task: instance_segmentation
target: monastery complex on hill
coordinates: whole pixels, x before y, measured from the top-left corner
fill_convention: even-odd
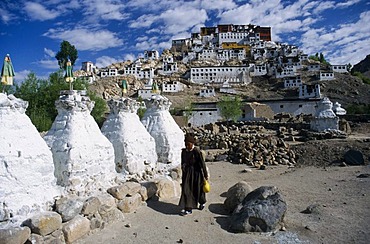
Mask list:
[[[185,87],[183,83],[203,86],[200,92],[199,96],[205,97],[214,96],[217,92],[229,94],[236,94],[234,86],[243,86],[247,87],[254,77],[269,77],[282,80],[284,89],[292,89],[298,94],[294,98],[264,101],[258,101],[270,106],[274,114],[284,112],[295,115],[302,114],[314,114],[315,108],[322,97],[320,90],[320,81],[335,79],[335,73],[348,73],[348,68],[346,64],[329,65],[325,66],[311,59],[296,46],[285,43],[279,43],[271,41],[271,28],[252,25],[238,25],[228,24],[215,27],[201,27],[199,33],[192,33],[191,37],[172,40],[171,50],[165,50],[161,55],[155,50],[145,50],[143,57],[126,64],[120,70],[113,65],[99,70],[92,62],[83,62],[82,69],[92,82],[98,77],[122,77],[133,76],[137,79],[144,80],[147,86],[137,90],[138,95],[144,99],[150,98],[153,94],[151,90],[154,82],[159,84],[162,93],[174,93],[183,91]],[[195,104],[196,108],[201,108],[197,116],[195,110],[192,118],[206,116],[193,122],[195,126],[209,122],[213,122],[221,118],[218,112],[213,116],[217,108],[216,104],[208,103],[207,105],[201,104]],[[252,114],[246,115],[247,111],[243,110],[244,114],[242,120],[261,119]],[[302,78],[303,72],[316,82],[307,85]],[[159,82],[159,77],[169,77],[170,82]],[[175,74],[182,79],[171,78]],[[186,70],[178,69],[181,64]],[[146,65],[153,62],[157,65]],[[213,112],[203,112],[208,109]]]

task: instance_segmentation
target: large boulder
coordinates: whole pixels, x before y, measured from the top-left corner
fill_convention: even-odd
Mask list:
[[[287,204],[283,199],[279,191],[276,187],[270,186],[262,186],[253,191],[248,194],[240,204],[236,208],[231,216],[230,227],[230,231],[241,232],[266,232],[273,231],[282,222],[287,209]]]
[[[55,211],[57,212],[61,215],[63,223],[64,222],[66,222],[72,219],[78,215],[79,215],[83,207],[83,201],[80,199],[76,197],[70,196],[66,197],[62,197],[62,198],[57,200],[55,206]]]
[[[228,189],[227,193],[227,197],[224,202],[224,208],[229,212],[233,212],[234,210],[244,199],[252,190],[252,188],[248,183],[244,181],[240,181]]]
[[[124,199],[125,197],[129,197],[134,195],[140,192],[142,185],[136,182],[126,182],[121,185],[115,186],[108,189],[107,192],[117,199],[120,200]]]
[[[180,196],[181,192],[181,187],[179,182],[177,181],[172,180],[168,178],[161,178],[156,180],[157,192],[159,199],[165,200],[172,199],[172,198]]]
[[[48,212],[39,213],[35,215],[34,215],[23,222],[23,225],[29,227],[33,233],[43,236],[45,236],[51,233],[56,230],[61,228],[62,224],[62,219],[60,215],[54,212],[52,212],[48,211]]]
[[[358,150],[350,149],[344,155],[344,160],[346,164],[351,165],[363,165],[365,161],[364,160],[363,154],[359,151]]]
[[[86,218],[79,215],[63,225],[62,230],[64,234],[65,239],[67,243],[72,243],[87,234],[90,230],[90,221]]]
[[[13,228],[1,229],[0,230],[0,243],[9,244],[26,243],[27,239],[30,237],[31,233],[31,232],[30,228],[26,227],[11,227]]]

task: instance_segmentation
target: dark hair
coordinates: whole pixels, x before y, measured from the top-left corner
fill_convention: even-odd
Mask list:
[[[194,136],[190,134],[186,134],[185,136],[185,140],[183,141],[188,142],[189,142],[193,144],[195,144],[195,140]]]

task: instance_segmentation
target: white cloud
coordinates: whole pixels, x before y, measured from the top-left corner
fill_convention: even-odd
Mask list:
[[[22,83],[31,71],[29,70],[21,70],[23,71],[19,71],[15,72],[15,76],[14,78],[17,83],[19,82]]]
[[[58,71],[59,67],[57,60],[55,58],[53,59],[43,59],[37,62],[37,66],[38,65],[43,68],[56,71],[57,69]]]
[[[154,15],[148,14],[150,15],[143,15],[139,17],[135,20],[132,20],[130,23],[129,27],[134,28],[139,28],[150,27],[154,22],[158,20],[158,17]]]
[[[208,0],[206,1],[200,1],[201,8],[203,8],[207,10],[220,10],[231,9],[237,6],[234,2],[233,0],[224,0],[220,1],[218,0]]]
[[[15,18],[15,15],[12,14],[8,11],[4,9],[0,8],[0,13],[1,21],[5,23],[6,24],[8,23]]]
[[[29,17],[34,20],[38,20],[42,21],[47,20],[54,19],[60,15],[60,13],[54,10],[49,10],[47,9],[42,5],[38,3],[34,2],[26,2],[24,6],[24,9]]]
[[[53,57],[54,58],[56,54],[55,52],[50,49],[46,48],[44,48],[44,53],[49,57]]]
[[[132,61],[136,60],[136,55],[132,53],[128,53],[130,54],[125,54],[124,56],[124,60],[127,61],[128,60]]]
[[[341,2],[337,3],[336,6],[337,7],[349,7],[362,1],[360,0],[347,0],[349,1]]]
[[[66,29],[67,30],[61,29],[50,29],[42,35],[53,39],[66,40],[76,47],[76,49],[82,51],[86,50],[97,51],[103,50],[109,48],[122,46],[124,41],[117,37],[117,34],[106,30],[95,30],[81,29],[77,28],[72,30]]]
[[[188,30],[192,28],[193,26],[201,24],[203,25],[208,18],[207,13],[204,9],[199,9],[191,8],[184,6],[174,9],[170,9],[160,14],[158,18],[160,21],[164,23],[163,32],[167,34],[174,34]]]
[[[81,4],[83,4],[84,11],[84,15],[88,17],[90,21],[97,21],[99,18],[105,20],[123,20],[128,18],[129,14],[124,12],[123,10],[124,8],[124,4],[119,1],[101,0],[86,0],[81,2]]]
[[[95,64],[98,68],[103,68],[108,66],[112,64],[113,63],[123,62],[121,61],[123,60],[119,60],[115,58],[107,56],[104,56],[97,58]]]
[[[345,64],[350,63],[354,64],[364,59],[366,55],[370,53],[370,47],[368,43],[370,43],[370,25],[368,24],[370,21],[370,11],[362,12],[358,21],[354,23],[342,25],[338,26],[335,30],[322,28],[318,29],[311,29],[305,32],[302,36],[302,49],[306,51],[310,54],[314,52],[323,52],[329,61],[335,64]]]

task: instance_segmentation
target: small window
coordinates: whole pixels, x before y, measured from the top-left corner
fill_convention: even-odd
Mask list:
[[[200,115],[203,115],[203,113],[200,113]]]
[[[302,105],[300,103],[299,108],[302,108]]]
[[[280,108],[284,108],[284,105],[280,105]]]

